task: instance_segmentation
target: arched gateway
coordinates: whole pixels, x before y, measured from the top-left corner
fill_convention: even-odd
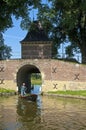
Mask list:
[[[25,85],[26,83],[27,88],[27,92],[30,92],[31,90],[31,74],[34,73],[38,73],[36,74],[41,73],[39,69],[40,68],[38,68],[34,65],[27,64],[25,65],[24,65],[18,69],[17,76],[17,86],[20,87],[24,81]],[[19,89],[20,91],[20,88]]]
[[[86,66],[84,65],[85,66],[75,63],[70,63],[53,59],[52,58],[52,41],[50,41],[42,27],[38,21],[35,21],[34,24],[35,29],[33,28],[28,32],[26,36],[21,42],[21,57],[23,58],[16,60],[4,60],[0,61],[0,87],[3,88],[8,88],[16,90],[17,86],[20,87],[23,82],[25,82],[28,87],[28,92],[30,91],[31,87],[31,75],[33,72],[36,73],[41,73],[42,81],[42,91],[45,92],[49,91],[66,90],[86,90]]]

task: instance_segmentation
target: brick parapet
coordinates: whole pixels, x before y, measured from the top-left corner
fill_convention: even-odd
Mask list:
[[[78,90],[79,89],[86,89],[86,65],[83,65],[75,63],[66,62],[53,59],[21,59],[17,60],[4,60],[0,61],[0,87],[4,87],[16,89],[17,83],[16,85],[17,79],[17,75],[19,70],[26,65],[30,66],[34,66],[39,69],[40,72],[42,76],[42,82],[43,90],[46,91],[47,86],[49,90],[54,88],[55,84],[59,84],[56,86],[60,86],[57,88],[62,89],[64,88],[62,87],[66,85],[67,90],[68,89],[73,89],[73,85],[75,89],[76,86]],[[60,84],[62,83],[63,85]]]

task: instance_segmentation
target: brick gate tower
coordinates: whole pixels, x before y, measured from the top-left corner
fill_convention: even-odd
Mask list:
[[[29,31],[26,36],[21,42],[21,58],[24,59],[50,59],[52,56],[52,41],[50,41],[47,35],[42,27],[40,22],[39,21],[35,21],[31,24],[33,25],[31,26]]]

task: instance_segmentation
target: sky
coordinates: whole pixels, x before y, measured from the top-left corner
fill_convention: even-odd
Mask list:
[[[21,46],[20,41],[23,40],[27,33],[27,31],[21,29],[20,24],[20,20],[15,20],[17,19],[13,18],[14,27],[8,29],[3,35],[4,39],[4,43],[9,46],[11,47],[12,51],[12,58],[11,56],[12,59],[17,58],[21,58]]]

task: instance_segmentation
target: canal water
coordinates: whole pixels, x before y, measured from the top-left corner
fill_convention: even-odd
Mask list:
[[[86,100],[77,99],[67,98],[56,97],[46,96],[38,96],[37,102],[33,102],[26,100],[21,99],[16,95],[17,96],[5,97],[0,97],[0,130],[86,130]]]

